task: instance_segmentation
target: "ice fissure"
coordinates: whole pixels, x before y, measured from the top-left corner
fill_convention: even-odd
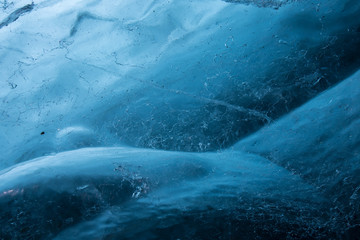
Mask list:
[[[18,9],[13,12],[0,23],[0,29],[5,26],[7,26],[11,23],[17,20],[20,16],[33,10],[34,6],[34,4],[33,3],[24,6]]]

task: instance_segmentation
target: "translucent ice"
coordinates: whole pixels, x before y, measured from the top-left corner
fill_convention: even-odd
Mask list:
[[[162,1],[136,0],[108,1],[60,0],[0,1],[0,199],[0,239],[262,239],[355,239],[359,234],[360,166],[359,162],[360,130],[359,112],[360,92],[360,0],[273,0],[269,1],[175,0]]]

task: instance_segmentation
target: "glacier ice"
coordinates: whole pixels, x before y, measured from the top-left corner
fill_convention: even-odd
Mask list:
[[[96,135],[96,141],[90,141],[86,146],[108,146],[120,143],[141,147],[189,151],[206,151],[227,147],[296,107],[319,92],[341,80],[353,72],[359,64],[356,55],[360,42],[357,30],[359,24],[357,16],[358,4],[354,3],[351,9],[346,10],[351,1],[324,2],[319,6],[312,3],[297,3],[285,5],[277,10],[213,0],[207,1],[152,3],[122,1],[116,5],[105,2],[89,3],[68,1],[36,2],[33,11],[20,17],[1,31],[2,62],[6,68],[2,68],[2,75],[8,81],[3,81],[1,88],[3,122],[1,131],[7,136],[1,143],[7,151],[0,157],[5,166],[9,158],[19,162],[46,154],[76,148],[76,142],[68,146],[58,145],[56,139],[57,132],[69,127],[80,126],[88,129]],[[14,151],[11,146],[21,146]],[[184,19],[183,11],[188,13]],[[24,137],[18,138],[19,132]]]
[[[11,1],[0,1],[0,151],[0,239],[239,239],[310,239],[356,239],[360,234],[360,164],[359,160],[360,132],[359,112],[360,44],[360,2],[356,0],[250,1],[224,0],[144,1],[27,0]]]
[[[86,148],[28,161],[2,171],[0,178],[0,202],[2,206],[2,227],[14,233],[14,221],[26,222],[28,229],[36,229],[35,237],[43,236],[52,237],[58,233],[58,239],[86,239],[99,237],[106,232],[115,238],[163,238],[162,234],[172,234],[170,230],[180,224],[179,236],[208,238],[209,227],[218,234],[222,228],[234,224],[240,226],[231,234],[253,238],[257,236],[277,238],[292,237],[322,238],[340,236],[345,233],[352,237],[358,223],[360,171],[358,147],[360,140],[358,126],[359,108],[356,104],[360,99],[359,72],[339,85],[307,103],[287,116],[238,143],[230,149],[213,153],[183,153],[126,147],[108,148]],[[45,204],[54,216],[45,214],[40,210],[31,215],[32,207]],[[194,229],[202,232],[186,233],[192,224],[208,224],[208,228],[199,226]],[[329,149],[330,154],[317,149],[335,145],[332,141],[341,142],[336,149]],[[60,215],[56,204],[61,204],[69,210]],[[224,217],[228,220],[222,226],[216,220]],[[26,232],[15,236],[21,239],[30,235]],[[154,221],[143,227],[146,218]],[[349,138],[349,133],[352,139],[340,141],[339,138]],[[57,224],[48,224],[49,218]],[[277,131],[284,133],[280,139]]]
[[[90,220],[108,208],[115,212],[120,211],[119,224],[123,227],[142,221],[152,215],[156,218],[165,218],[181,210],[185,214],[197,211],[206,212],[210,209],[225,209],[239,212],[239,218],[252,208],[262,206],[258,213],[256,209],[252,214],[272,214],[274,218],[279,218],[279,210],[274,208],[274,200],[281,198],[282,204],[293,212],[302,209],[304,216],[309,211],[317,211],[322,201],[321,196],[297,176],[258,156],[234,151],[218,153],[191,153],[169,152],[124,147],[120,148],[86,148],[32,160],[7,170],[1,174],[0,201],[3,216],[1,223],[6,232],[16,232],[16,228],[29,228],[31,233],[17,233],[16,238],[39,237],[52,237],[65,227],[71,226],[83,220]],[[116,231],[110,227],[109,231],[115,231],[116,235],[137,237],[138,232]],[[32,214],[32,208],[45,204],[46,214],[40,209]],[[76,237],[83,234],[85,239],[93,236],[77,232],[69,234]],[[288,222],[296,222],[295,216],[286,215]],[[27,176],[34,176],[26,182],[22,181]],[[139,228],[139,232],[150,231],[146,228]],[[55,206],[62,204],[60,209]],[[248,201],[255,203],[249,205]],[[315,220],[322,222],[320,218]],[[309,195],[313,197],[310,201]]]

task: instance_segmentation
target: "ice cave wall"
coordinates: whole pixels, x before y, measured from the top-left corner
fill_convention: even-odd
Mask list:
[[[275,122],[239,142],[227,150],[205,153],[190,153],[123,147],[84,148],[26,161],[2,171],[0,175],[0,236],[33,237],[64,239],[90,239],[107,236],[113,239],[144,238],[149,239],[168,238],[175,235],[186,239],[207,238],[213,234],[223,237],[230,236],[270,239],[296,239],[300,238],[315,239],[355,239],[359,232],[360,190],[359,157],[360,135],[359,129],[360,109],[357,103],[360,99],[360,71]],[[222,229],[236,226],[228,232]]]
[[[277,10],[273,8],[259,8],[255,5],[228,3],[216,0],[202,1],[169,1],[163,2],[138,0],[113,3],[108,1],[4,1],[1,12],[2,20],[0,32],[1,70],[1,142],[2,150],[1,163],[3,167],[49,153],[89,146],[110,146],[120,144],[151,148],[192,151],[206,151],[227,147],[313,97],[320,92],[351,74],[360,65],[357,56],[360,44],[358,15],[360,7],[358,1],[301,1],[285,4]]]
[[[159,226],[166,235],[177,225],[195,231],[194,236],[204,236],[232,225],[238,227],[231,234],[258,236],[272,233],[274,237],[283,236],[357,236],[359,223],[360,170],[359,159],[359,92],[360,2],[356,0],[271,1],[271,6],[260,1],[222,1],[218,0],[172,1],[70,1],[65,0],[33,1],[0,2],[0,140],[0,170],[12,165],[0,173],[0,204],[4,204],[0,217],[3,233],[15,236],[65,237],[104,237],[104,232],[134,238],[152,233]],[[21,232],[16,224],[39,231]],[[47,220],[54,220],[60,224],[55,228],[49,227]],[[126,225],[127,232],[111,225]],[[65,207],[58,211],[54,206],[62,202]],[[151,215],[153,222],[140,226]],[[90,202],[81,197],[88,193]],[[73,211],[62,211],[70,207],[75,206]],[[194,152],[162,151],[162,149]],[[42,208],[45,203],[52,211]],[[27,214],[17,215],[19,209]],[[274,219],[270,224],[265,218]],[[12,201],[18,197],[24,201]]]

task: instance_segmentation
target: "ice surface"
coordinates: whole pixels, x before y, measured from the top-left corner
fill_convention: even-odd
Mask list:
[[[356,236],[358,222],[360,174],[359,151],[360,142],[359,125],[360,109],[356,103],[360,100],[360,71],[348,79],[271,125],[241,141],[228,150],[215,153],[190,153],[153,150],[126,147],[110,148],[86,148],[32,160],[2,171],[0,175],[0,202],[2,206],[1,223],[5,232],[14,232],[20,223],[26,223],[26,227],[37,231],[32,235],[28,233],[17,233],[16,237],[41,236],[51,237],[59,234],[57,239],[85,239],[101,237],[105,234],[114,238],[147,238],[154,239],[166,236],[207,238],[211,227],[212,234],[220,234],[222,227],[239,226],[225,235],[232,234],[236,236],[282,238],[318,238],[348,236]],[[31,209],[45,203],[50,198],[54,203],[46,205],[51,208],[59,204],[66,209],[76,208],[80,211],[70,211],[60,214],[56,210],[51,210],[54,215],[46,215],[42,212],[31,214]],[[49,219],[63,224],[53,226],[48,224]],[[8,211],[15,208],[12,212],[22,212],[21,216]],[[228,220],[219,224],[219,218]],[[152,220],[145,225],[146,219]],[[177,229],[173,236],[173,228]]]
[[[360,71],[356,74],[320,96],[310,101],[295,111],[271,125],[262,129],[255,134],[237,143],[234,148],[260,155],[298,175],[304,180],[315,187],[326,196],[333,205],[332,210],[338,219],[337,226],[343,226],[350,229],[354,227],[359,231],[360,192],[360,109],[358,103],[360,99]]]
[[[359,226],[360,166],[359,160],[360,134],[359,108],[360,96],[360,4],[359,0],[242,1],[202,0],[166,1],[124,0],[120,1],[50,0],[0,1],[0,158],[0,239],[233,239],[310,239],[356,239],[360,234]]]
[[[191,153],[169,152],[122,147],[124,148],[86,148],[33,160],[3,171],[0,177],[0,197],[2,234],[6,237],[13,233],[16,238],[36,237],[52,237],[65,227],[73,226],[83,220],[93,221],[92,218],[101,215],[103,211],[110,208],[113,214],[119,214],[113,222],[126,228],[143,221],[151,216],[154,220],[182,212],[188,214],[199,211],[205,214],[209,211],[239,211],[238,218],[244,218],[252,208],[261,207],[253,212],[256,216],[246,220],[254,222],[257,215],[267,215],[283,222],[288,218],[288,224],[303,224],[301,231],[309,227],[315,220],[321,226],[323,219],[315,217],[309,222],[298,222],[297,217],[305,217],[313,211],[317,212],[323,200],[311,186],[305,183],[297,176],[258,156],[234,151],[218,153]],[[90,237],[88,232],[81,233],[78,229],[89,223],[83,224],[62,234],[60,238],[91,238],[93,234],[103,228],[102,224],[91,231]],[[131,232],[109,228],[108,231],[119,236],[135,237],[140,233],[149,231],[148,227],[143,228],[138,226],[138,230]],[[31,210],[44,204],[52,214],[46,214],[40,209],[34,214]],[[22,233],[16,230],[25,226],[31,231]],[[280,206],[288,208],[285,212],[272,208]],[[166,225],[178,224],[184,221],[180,219]],[[292,216],[293,212],[301,210],[303,213]],[[50,209],[58,205],[62,206],[60,210]],[[33,176],[25,182],[23,180],[29,176]],[[72,207],[79,210],[71,212]],[[47,203],[50,197],[53,203]]]
[[[33,10],[21,16],[6,27],[0,28],[1,67],[1,114],[2,118],[1,131],[4,136],[1,141],[4,150],[1,159],[1,165],[6,166],[46,154],[83,147],[116,145],[120,143],[141,147],[191,151],[214,150],[228,146],[303,103],[308,99],[352,73],[359,64],[356,53],[359,49],[358,19],[359,3],[348,1],[323,2],[319,5],[297,2],[285,5],[277,10],[213,0],[209,1],[122,1],[118,3],[103,1],[35,1]],[[62,129],[80,127],[88,129],[89,141],[77,141],[79,132],[69,132],[65,145],[57,136]],[[9,15],[32,2],[25,2],[21,5],[3,10]]]

